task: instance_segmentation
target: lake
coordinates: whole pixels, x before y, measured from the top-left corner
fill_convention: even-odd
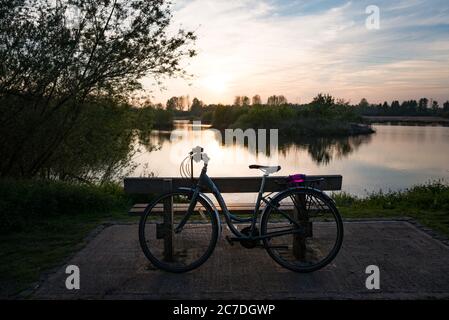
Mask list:
[[[282,165],[282,170],[275,175],[287,175],[296,173],[315,174],[341,174],[343,178],[343,190],[359,196],[364,196],[373,191],[400,190],[421,183],[436,179],[449,179],[449,127],[439,126],[390,125],[386,124],[372,125],[377,133],[371,135],[343,138],[328,138],[291,141],[279,141],[279,147],[268,154],[257,152],[240,143],[224,144],[219,133],[207,126],[194,126],[188,122],[176,121],[174,131],[155,131],[151,134],[150,141],[153,146],[157,146],[157,150],[149,151],[143,146],[139,146],[141,152],[132,159],[138,165],[132,176],[146,176],[150,174],[157,176],[180,176],[179,165],[192,147],[200,144],[211,159],[208,168],[208,173],[211,177],[218,176],[251,176],[260,175],[259,170],[250,170],[247,165],[254,164]],[[200,166],[196,165],[195,174],[199,172]]]

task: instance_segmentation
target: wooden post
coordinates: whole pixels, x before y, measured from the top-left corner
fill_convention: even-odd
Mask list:
[[[172,197],[169,197],[164,200],[163,208],[164,207],[163,217],[164,233],[164,260],[168,262],[173,260],[174,250],[173,245],[174,235],[173,224],[174,220],[173,199]],[[170,191],[172,190],[172,179],[164,179],[164,188]]]
[[[298,222],[303,227],[307,230],[308,226],[308,214],[306,208],[306,203],[305,194],[295,195],[295,200],[299,206],[299,211],[296,205],[294,206],[293,215],[294,220]],[[307,234],[293,234],[293,253],[294,257],[300,260],[305,260],[306,256],[306,238]]]

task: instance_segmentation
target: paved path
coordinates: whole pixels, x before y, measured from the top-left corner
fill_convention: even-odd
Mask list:
[[[139,248],[137,233],[137,225],[114,225],[107,227],[67,263],[79,266],[81,274],[81,289],[77,291],[68,291],[65,287],[65,265],[47,279],[34,294],[34,298],[57,299],[250,299],[374,299],[449,298],[449,247],[407,222],[403,221],[345,222],[345,240],[341,251],[332,264],[321,270],[311,274],[298,274],[284,269],[276,264],[263,249],[245,249],[238,245],[230,246],[222,236],[212,257],[200,268],[186,274],[172,274],[153,269]],[[365,267],[372,264],[378,265],[381,273],[380,282],[381,290],[368,291],[365,287]]]

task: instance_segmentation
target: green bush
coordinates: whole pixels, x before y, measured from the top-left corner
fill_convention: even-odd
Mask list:
[[[205,124],[211,124],[213,120],[214,114],[214,112],[212,111],[205,111],[207,112],[203,112],[201,116],[201,122]]]
[[[149,106],[150,107],[145,107],[137,109],[138,116],[136,126],[139,130],[146,131],[151,131],[152,128],[159,129],[172,129],[173,125],[173,119],[174,115],[173,112],[165,110],[166,109],[157,108]]]
[[[99,186],[95,185],[79,184],[72,184],[64,182],[41,180],[11,180],[0,180],[0,228],[1,232],[18,231],[27,223],[35,223],[41,219],[48,217],[56,217],[66,215],[105,213],[109,211],[121,209],[125,210],[130,205],[132,200],[129,196],[125,194],[122,187],[116,184],[107,184]]]
[[[232,126],[236,128],[279,128],[279,126],[292,119],[297,117],[297,111],[294,107],[288,106],[255,106],[251,108],[248,108],[247,112],[241,114],[237,120]]]
[[[392,191],[385,193],[381,191],[372,193],[364,198],[355,197],[345,193],[334,194],[334,198],[339,206],[346,207],[354,207],[380,209],[389,209],[416,210],[445,211],[449,211],[449,185],[439,181],[434,181],[412,187],[403,191],[392,192]]]
[[[248,107],[230,106],[218,106],[215,110],[213,115],[212,126],[216,128],[221,129],[230,128],[232,124],[233,124],[238,120],[240,116],[248,112]]]

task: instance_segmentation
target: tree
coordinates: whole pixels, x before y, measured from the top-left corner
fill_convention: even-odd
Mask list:
[[[288,103],[286,98],[284,97],[286,96],[280,95],[279,98],[279,105],[286,105]]]
[[[261,105],[262,103],[260,95],[257,94],[253,96],[252,99],[252,105]]]
[[[246,96],[235,96],[233,105],[236,106],[249,106],[250,104],[250,98]]]
[[[190,106],[189,96],[182,96],[176,97],[174,96],[169,99],[166,104],[167,110],[175,111],[176,110],[181,111],[188,110]]]
[[[272,106],[276,106],[283,105],[287,104],[287,99],[282,95],[276,96],[278,95],[272,95],[274,96],[270,96],[267,100],[267,105]]]
[[[400,113],[403,114],[411,115],[416,113],[418,105],[416,101],[417,100],[410,100],[408,101],[403,101],[400,108],[401,109]]]
[[[449,111],[449,101],[446,101],[443,105],[443,110],[445,111]]]
[[[359,107],[363,109],[367,109],[369,106],[369,104],[366,98],[362,98],[359,104]]]
[[[335,98],[333,97],[329,94],[324,94],[320,93],[315,97],[313,99],[311,105],[318,113],[323,114],[327,113],[331,107],[335,105]]]
[[[426,112],[428,107],[428,99],[426,98],[421,98],[418,103],[418,110],[421,112]]]
[[[203,102],[198,99],[195,97],[192,102],[191,109],[192,114],[196,115],[200,115],[202,111],[203,106]]]
[[[242,105],[245,106],[249,106],[250,104],[250,98],[246,96],[243,96],[242,99]]]
[[[392,102],[391,107],[392,111],[396,112],[397,111],[401,108],[400,107],[399,101],[396,100]]]
[[[418,110],[418,104],[416,100],[410,100],[409,102],[408,109],[410,113],[415,114]]]
[[[178,110],[180,111],[184,111],[189,109],[190,107],[190,99],[189,95],[185,95],[187,96],[182,96],[178,97]]]
[[[325,94],[319,93],[318,95],[313,98],[312,104],[322,106],[329,107],[335,104],[335,98],[333,97],[329,94]]]
[[[243,101],[241,96],[236,96],[234,100],[234,104],[232,105],[237,106],[241,106],[243,105]]]
[[[439,110],[439,106],[438,101],[434,100],[432,103],[432,109],[435,113],[436,112]]]
[[[99,96],[104,96],[126,101],[131,93],[141,88],[140,79],[146,76],[158,79],[162,76],[187,76],[180,64],[181,59],[194,56],[195,52],[190,46],[196,38],[192,32],[181,30],[171,33],[171,14],[169,5],[165,0],[151,1],[111,0],[34,0],[22,1],[0,1],[0,58],[2,65],[0,72],[0,152],[2,156],[0,164],[0,176],[17,175],[33,177],[48,163],[76,125],[87,102]],[[69,9],[80,13],[68,25],[67,19]]]
[[[166,109],[170,111],[174,111],[178,109],[179,103],[179,98],[177,97],[172,97],[167,101],[166,105]]]

